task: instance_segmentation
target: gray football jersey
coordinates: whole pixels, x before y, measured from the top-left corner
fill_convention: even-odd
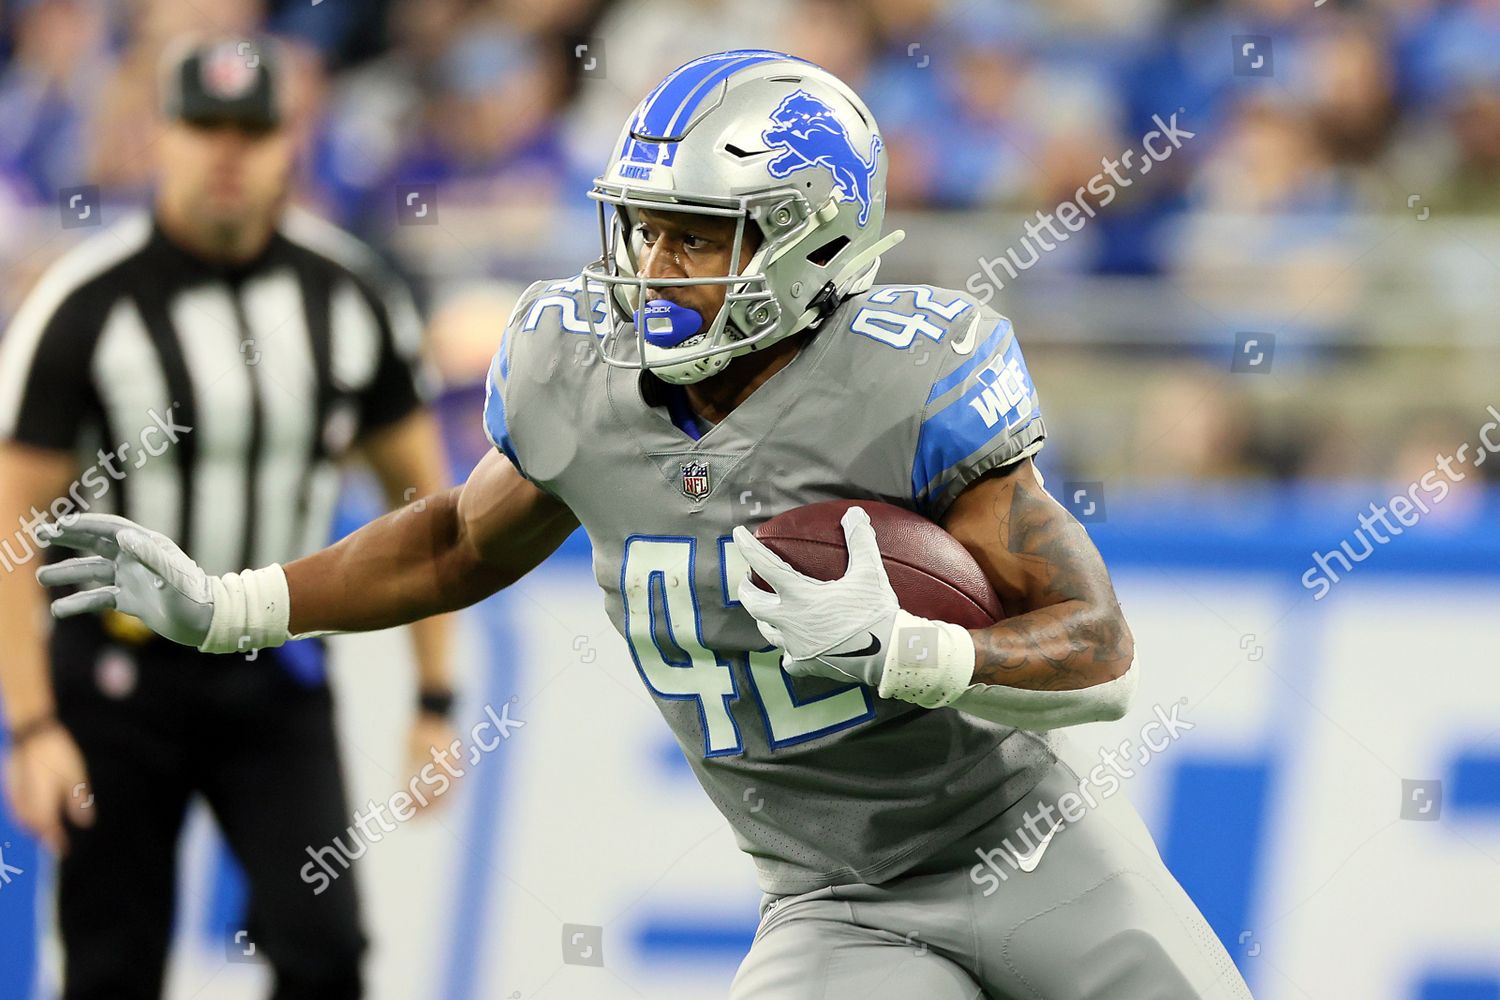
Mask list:
[[[604,365],[595,355],[579,279],[532,285],[515,308],[490,374],[484,422],[490,438],[531,481],[572,508],[592,543],[594,571],[612,620],[698,778],[756,863],[762,889],[780,894],[894,877],[989,820],[1033,788],[1055,759],[1041,738],[947,709],[931,710],[879,697],[867,686],[788,676],[734,595],[747,570],[730,537],[735,524],[755,525],[791,508],[835,498],[893,503],[938,520],[970,481],[1040,449],[1045,433],[1036,394],[1009,322],[961,292],[922,286],[879,286],[845,300],[791,362],[697,440],[672,419],[682,399],[653,375]]]

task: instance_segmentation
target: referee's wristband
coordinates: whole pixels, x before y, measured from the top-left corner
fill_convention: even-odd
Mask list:
[[[455,701],[455,695],[451,690],[441,689],[425,689],[420,692],[418,701],[419,711],[423,714],[446,718],[451,717]]]

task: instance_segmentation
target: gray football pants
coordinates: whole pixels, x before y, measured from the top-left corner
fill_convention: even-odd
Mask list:
[[[1122,1000],[1226,1000],[1251,997],[1243,979],[1195,905],[1165,867],[1143,822],[1119,793],[1045,839],[1057,816],[1039,816],[1039,807],[1080,784],[1067,765],[1058,764],[1038,788],[985,827],[911,872],[879,885],[856,884],[824,888],[797,895],[764,897],[755,940],[734,981],[730,1000]],[[975,849],[986,851],[994,866],[985,865]],[[1024,821],[1029,810],[1034,817],[1029,834]]]

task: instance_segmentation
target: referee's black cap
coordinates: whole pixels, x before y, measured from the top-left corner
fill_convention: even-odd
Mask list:
[[[283,122],[281,83],[274,48],[267,40],[252,38],[226,38],[191,44],[169,51],[164,61],[163,86],[163,115],[169,120],[180,120],[195,124],[231,124],[253,129],[273,129]]]

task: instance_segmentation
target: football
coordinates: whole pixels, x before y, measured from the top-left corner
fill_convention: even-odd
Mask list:
[[[802,506],[773,517],[753,531],[756,537],[798,571],[820,580],[838,579],[847,567],[847,553],[841,519],[848,507],[859,505],[867,511],[876,534],[887,575],[903,609],[915,615],[972,628],[986,627],[1005,616],[997,594],[970,553],[939,525],[918,514],[893,505],[873,501],[833,500]],[[756,577],[756,585],[766,586]]]

